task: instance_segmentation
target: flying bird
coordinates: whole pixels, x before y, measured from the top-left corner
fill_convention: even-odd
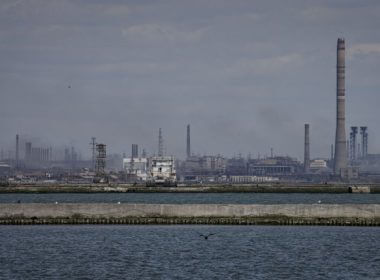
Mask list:
[[[201,234],[199,234],[200,237],[204,237],[205,241],[206,240],[211,236],[216,234],[215,233],[211,233],[207,235]]]

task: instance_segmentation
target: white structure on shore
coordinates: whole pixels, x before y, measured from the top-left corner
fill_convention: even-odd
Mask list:
[[[167,183],[171,184],[177,182],[176,176],[175,161],[174,157],[170,156],[156,156],[148,158],[123,158],[123,169],[125,170],[128,180],[139,181],[148,181],[154,183]]]
[[[279,181],[279,178],[275,177],[265,176],[229,176],[229,181],[232,183],[255,183],[272,182]]]
[[[147,181],[148,177],[148,159],[146,158],[124,158],[123,161],[123,168],[130,179],[133,179],[139,181]]]
[[[149,158],[149,178],[152,182],[157,183],[174,183],[177,181],[176,176],[175,161],[174,157],[170,156],[157,156]]]

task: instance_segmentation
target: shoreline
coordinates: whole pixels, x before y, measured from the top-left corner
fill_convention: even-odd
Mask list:
[[[127,184],[51,184],[38,183],[34,184],[4,184],[0,185],[0,193],[237,193],[241,192],[254,193],[380,193],[380,184],[293,184],[289,183],[275,184],[240,184],[232,185],[228,184],[198,185],[183,185],[175,187],[166,187],[162,186],[148,187],[143,185]]]

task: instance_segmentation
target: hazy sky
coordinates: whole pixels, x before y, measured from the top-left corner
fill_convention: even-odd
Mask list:
[[[346,134],[350,125],[367,125],[369,129],[369,153],[380,152],[380,133],[378,109],[380,102],[380,1],[252,1],[194,0],[188,1],[44,0],[0,0],[0,147],[6,148],[14,143],[15,133],[37,137],[48,143],[77,146],[85,154],[90,153],[89,144],[91,135],[108,145],[109,152],[130,152],[132,143],[137,143],[151,153],[157,152],[158,128],[162,126],[167,153],[183,157],[185,153],[185,139],[186,125],[190,122],[192,133],[192,151],[201,154],[223,154],[230,156],[240,153],[269,154],[272,146],[275,153],[303,158],[303,123],[310,122],[312,157],[329,156],[335,133],[336,81],[336,41],[338,37],[346,38],[346,107],[347,113]]]

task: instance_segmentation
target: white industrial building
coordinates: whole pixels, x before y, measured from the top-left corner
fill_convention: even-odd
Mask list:
[[[327,169],[327,161],[323,159],[315,159],[310,162],[310,170],[315,171]]]
[[[153,156],[155,157],[143,158],[123,158],[123,167],[129,180],[140,181],[155,183],[167,183],[172,184],[176,182],[176,176],[175,161],[174,157],[168,156]]]
[[[155,183],[167,183],[171,184],[176,182],[176,176],[175,161],[174,157],[170,156],[157,156],[149,158],[149,180],[150,180]]]
[[[124,158],[123,161],[123,168],[128,176],[130,177],[134,177],[136,180],[141,181],[147,181],[148,177],[148,159],[146,158]]]

